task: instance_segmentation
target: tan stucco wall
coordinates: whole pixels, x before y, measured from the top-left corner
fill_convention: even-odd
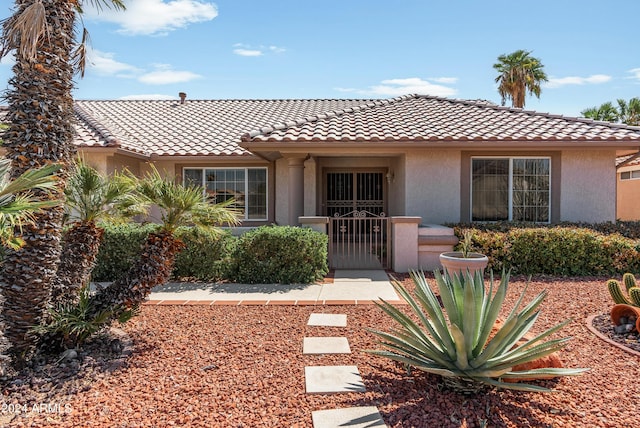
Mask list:
[[[617,218],[621,220],[635,221],[640,220],[640,179],[620,180],[620,173],[628,171],[638,171],[640,169],[637,165],[632,167],[623,167],[618,170],[617,179]]]
[[[287,225],[288,223],[288,165],[288,159],[282,158],[275,161],[275,186],[274,190],[275,194],[275,220],[278,225]]]
[[[561,221],[603,222],[616,220],[616,188],[615,151],[606,151],[572,150],[562,152],[562,167],[560,205]]]
[[[458,222],[460,218],[460,179],[461,155],[459,150],[423,150],[421,151],[411,151],[406,154],[406,185],[405,198],[406,210],[404,215],[411,216],[422,216],[422,223],[429,223],[440,224],[450,222]]]

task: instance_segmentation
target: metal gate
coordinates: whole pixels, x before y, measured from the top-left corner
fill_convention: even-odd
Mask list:
[[[329,262],[331,269],[387,269],[391,267],[391,248],[387,239],[390,235],[390,222],[384,213],[378,216],[362,209],[362,211],[353,211],[342,216],[337,214],[329,220]]]

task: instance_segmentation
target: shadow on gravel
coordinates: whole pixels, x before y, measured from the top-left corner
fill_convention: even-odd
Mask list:
[[[356,399],[351,404],[355,406],[364,406],[377,405],[386,424],[394,426],[488,426],[502,428],[517,426],[551,427],[552,426],[538,419],[533,410],[544,413],[558,413],[559,409],[554,409],[547,405],[535,401],[535,395],[493,389],[477,395],[464,395],[447,389],[442,383],[439,376],[414,371],[411,375],[400,369],[387,375],[376,374],[363,376],[367,389],[376,393],[372,403],[371,399]],[[546,388],[553,385],[545,384]]]

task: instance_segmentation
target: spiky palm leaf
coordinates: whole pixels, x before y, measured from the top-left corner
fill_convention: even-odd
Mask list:
[[[141,198],[154,205],[160,210],[159,231],[150,233],[144,244],[141,259],[123,276],[105,288],[98,290],[95,296],[96,308],[100,310],[110,307],[122,307],[127,308],[141,304],[155,286],[165,283],[171,275],[176,255],[183,247],[182,242],[175,237],[177,227],[197,225],[211,231],[217,230],[217,226],[224,224],[235,225],[239,224],[239,212],[229,207],[233,200],[220,204],[211,204],[204,200],[202,187],[184,186],[176,182],[174,177],[162,177],[154,166],[151,171],[138,183],[137,192]]]
[[[506,100],[510,98],[513,107],[520,108],[524,107],[526,92],[539,98],[541,93],[541,83],[548,80],[547,76],[543,69],[543,65],[539,59],[529,55],[532,53],[524,50],[518,50],[510,54],[503,54],[498,57],[498,62],[493,65],[493,68],[500,73],[494,81],[499,84],[498,91],[502,98],[502,105],[504,105]]]
[[[89,281],[99,249],[104,230],[96,224],[101,221],[117,222],[127,220],[136,215],[145,213],[148,206],[143,199],[134,193],[138,180],[127,172],[115,173],[110,176],[103,175],[80,159],[76,165],[65,190],[67,217],[72,223],[63,238],[63,246],[57,273],[52,286],[52,303],[54,307],[63,303],[77,301],[79,288]]]
[[[525,290],[500,329],[491,337],[492,332],[507,293],[509,275],[504,272],[495,293],[493,275],[487,292],[481,272],[450,276],[436,271],[435,275],[442,306],[429,286],[423,273],[413,271],[411,277],[416,286],[414,297],[397,280],[392,283],[402,299],[407,302],[413,316],[407,314],[384,300],[376,304],[398,324],[391,332],[369,329],[373,333],[380,337],[380,342],[388,350],[372,350],[367,352],[391,359],[446,378],[451,383],[460,385],[461,390],[475,390],[474,385],[489,385],[503,388],[526,391],[549,391],[549,389],[530,384],[505,382],[504,379],[523,378],[541,379],[582,373],[585,369],[547,368],[513,372],[513,367],[551,354],[563,348],[568,338],[542,341],[563,327],[568,321],[551,328],[530,339],[524,338],[538,317],[538,308],[546,296],[543,291],[520,310]]]

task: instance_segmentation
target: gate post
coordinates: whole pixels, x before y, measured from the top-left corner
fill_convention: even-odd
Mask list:
[[[390,218],[392,226],[392,270],[399,273],[407,272],[411,269],[419,269],[418,256],[418,226],[422,219],[421,217],[399,216]]]
[[[329,217],[317,216],[298,216],[298,221],[302,227],[307,227],[319,232],[326,234],[328,233],[327,226],[329,222]]]

